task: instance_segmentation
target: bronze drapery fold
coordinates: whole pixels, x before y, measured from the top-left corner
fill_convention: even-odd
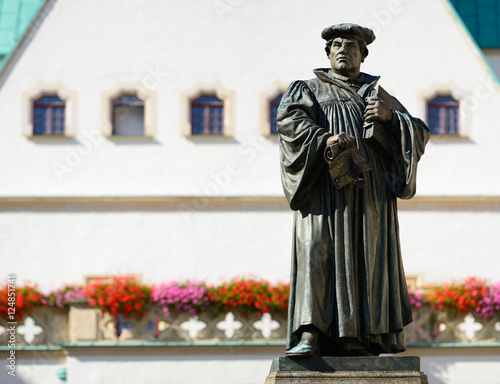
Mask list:
[[[381,158],[362,138],[364,102],[363,94],[378,81],[378,77],[362,74],[362,84],[353,85],[326,69],[315,70],[316,79],[293,82],[284,94],[278,110],[277,124],[280,141],[281,171],[284,193],[294,213],[289,320],[287,350],[299,343],[301,326],[313,325],[321,332],[321,345],[332,346],[343,340],[355,340],[369,344],[372,353],[405,351],[403,327],[411,321],[411,312],[401,256],[396,198],[410,198],[415,194],[417,165],[430,135],[427,126],[420,120],[411,116],[406,110],[394,113],[394,123],[390,130],[393,158],[389,160]],[[365,188],[356,188],[352,183],[340,189],[333,184],[324,155],[327,138],[342,132],[354,136],[360,153],[368,160],[372,170],[363,174]]]

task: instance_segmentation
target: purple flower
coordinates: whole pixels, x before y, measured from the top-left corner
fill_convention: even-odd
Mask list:
[[[484,298],[480,299],[476,310],[480,315],[481,317],[485,318],[489,318],[493,317],[496,313],[500,313],[500,282],[490,286]]]
[[[46,305],[53,307],[63,308],[67,306],[68,300],[77,299],[84,299],[85,297],[83,291],[83,289],[78,286],[74,285],[69,285],[62,288],[51,291],[47,296]]]
[[[411,307],[419,308],[423,306],[427,301],[427,300],[424,296],[423,291],[419,289],[414,292],[410,289],[408,289],[408,293]]]
[[[171,282],[153,286],[151,295],[153,303],[161,307],[163,312],[166,316],[170,316],[170,311],[186,311],[190,313],[194,316],[207,307],[208,303],[207,289],[204,283],[200,282],[190,282],[180,283],[176,281]]]

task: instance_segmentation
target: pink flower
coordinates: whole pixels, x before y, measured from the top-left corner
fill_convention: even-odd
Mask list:
[[[186,311],[190,313],[194,316],[206,308],[208,304],[207,289],[203,282],[190,282],[180,283],[176,281],[168,283],[163,283],[158,285],[154,285],[152,289],[152,302],[161,307],[163,312],[167,316],[169,316],[171,310],[180,311]]]
[[[500,281],[499,283],[493,284],[489,287],[485,295],[482,299],[478,301],[476,312],[478,312],[482,318],[489,318],[493,317],[496,313],[500,313]]]

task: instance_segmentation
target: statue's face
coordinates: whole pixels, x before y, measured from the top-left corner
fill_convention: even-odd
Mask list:
[[[330,49],[330,59],[332,70],[341,75],[352,78],[359,76],[360,68],[363,59],[359,43],[356,39],[348,37],[338,37],[333,40]]]

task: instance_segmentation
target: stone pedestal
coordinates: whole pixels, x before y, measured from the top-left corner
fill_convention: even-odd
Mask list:
[[[273,360],[270,373],[267,377],[265,384],[392,384],[400,383],[409,384],[428,384],[427,376],[420,371],[420,358],[411,356],[391,357],[295,357],[291,358],[285,357],[279,357]]]

